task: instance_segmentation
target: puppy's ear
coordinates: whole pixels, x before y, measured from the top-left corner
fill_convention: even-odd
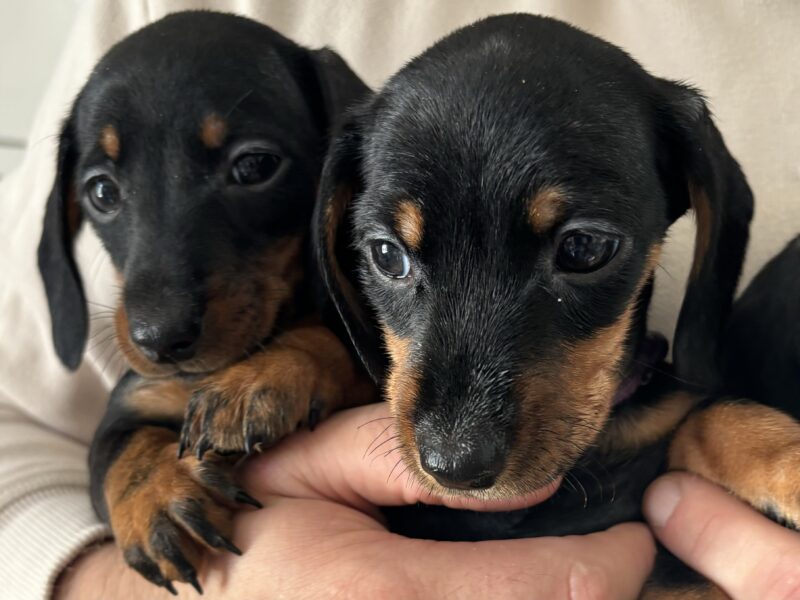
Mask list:
[[[676,219],[690,207],[694,213],[697,228],[693,264],[675,334],[673,356],[678,376],[690,382],[715,387],[719,376],[719,341],[728,318],[745,254],[753,210],[753,197],[746,179],[738,164],[729,152],[701,94],[687,86],[658,79],[660,98],[658,116],[660,139],[668,145],[662,161],[662,172],[671,200],[671,218]]]
[[[342,127],[332,143],[324,166],[314,215],[313,236],[314,246],[322,280],[338,315],[356,351],[370,376],[379,384],[387,365],[375,318],[358,289],[357,256],[353,245],[352,226],[353,200],[363,188],[361,177],[361,138],[354,116]]]
[[[64,126],[60,135],[55,183],[47,201],[42,235],[38,248],[38,267],[43,280],[51,317],[53,339],[56,353],[64,365],[71,370],[76,370],[81,361],[87,339],[88,317],[84,291],[72,251],[73,239],[80,227],[82,216],[75,194],[74,175],[77,154],[72,121],[68,120]]]
[[[308,51],[308,66],[304,69],[306,82],[311,89],[308,95],[312,104],[311,109],[320,131],[326,139],[347,109],[366,97],[370,93],[369,89],[342,58],[339,54],[328,48]]]

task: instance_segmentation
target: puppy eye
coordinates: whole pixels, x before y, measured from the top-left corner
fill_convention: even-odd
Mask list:
[[[615,255],[619,247],[619,238],[596,232],[587,232],[577,231],[569,234],[562,239],[559,245],[556,256],[556,264],[559,269],[566,272],[587,273],[597,270],[608,263]]]
[[[231,177],[234,182],[240,185],[249,186],[260,184],[268,181],[273,178],[280,166],[282,161],[281,157],[274,154],[263,152],[258,153],[249,153],[238,157],[234,162],[231,169]]]
[[[377,240],[371,243],[371,253],[373,261],[380,271],[387,276],[396,279],[402,279],[408,277],[410,270],[410,261],[405,251],[397,245],[387,240]]]
[[[118,211],[120,207],[120,195],[118,187],[108,176],[98,176],[93,178],[87,183],[86,188],[89,200],[94,209],[101,213],[108,215],[112,214]]]

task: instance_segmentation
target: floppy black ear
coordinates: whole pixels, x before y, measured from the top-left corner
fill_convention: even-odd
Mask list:
[[[358,289],[357,261],[352,238],[352,217],[353,199],[362,189],[360,169],[361,138],[354,119],[346,123],[332,143],[324,166],[314,215],[313,238],[317,261],[322,279],[335,310],[366,370],[376,383],[381,383],[387,362],[375,318]]]
[[[719,342],[728,318],[745,254],[753,210],[753,196],[743,172],[728,150],[704,100],[698,92],[686,86],[659,79],[663,95],[661,101],[665,108],[659,117],[662,136],[669,146],[666,168],[673,174],[667,176],[673,205],[673,219],[689,208],[693,210],[697,228],[693,264],[675,334],[673,356],[678,376],[690,382],[715,387],[719,377]]]
[[[53,339],[56,353],[64,365],[71,370],[76,370],[81,361],[87,339],[88,319],[85,297],[81,281],[72,251],[73,239],[79,228],[82,218],[76,199],[73,179],[77,154],[71,120],[64,125],[60,136],[55,183],[47,201],[42,235],[38,249],[38,267],[43,280],[51,317]]]
[[[339,54],[328,48],[307,51],[304,77],[312,90],[308,96],[312,104],[311,111],[317,121],[319,129],[326,138],[336,126],[348,107],[352,106],[369,94],[370,90]]]

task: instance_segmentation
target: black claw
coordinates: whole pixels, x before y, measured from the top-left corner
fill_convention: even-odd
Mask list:
[[[203,595],[203,589],[197,579],[196,575],[191,576],[193,577],[187,579],[188,583],[197,591],[199,595]]]
[[[186,436],[182,433],[180,438],[177,453],[178,460],[182,459],[187,446],[186,445]]]
[[[174,595],[178,595],[169,580],[165,578],[156,562],[149,558],[140,545],[126,549],[124,552],[124,558],[128,565],[150,582],[160,587],[164,587]]]
[[[247,504],[259,509],[263,508],[263,504],[243,490],[239,490],[234,497],[235,501],[241,504]]]
[[[229,540],[222,536],[218,536],[217,547],[221,547],[234,554],[240,556],[242,555],[242,551]]]
[[[198,442],[196,448],[196,456],[198,460],[202,460],[205,453],[211,448],[211,444],[204,435]]]
[[[163,584],[163,587],[169,591],[172,595],[176,596],[179,594],[178,593],[171,581],[167,580],[165,580]]]

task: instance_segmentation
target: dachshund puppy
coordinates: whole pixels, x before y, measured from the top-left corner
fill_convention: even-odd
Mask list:
[[[729,322],[723,347],[725,371],[725,388],[729,393],[742,395],[785,412],[800,420],[800,326],[798,319],[800,312],[800,236],[797,236],[759,272],[736,303]]]
[[[402,460],[418,483],[436,493],[495,499],[529,495],[545,502],[513,513],[479,514],[427,506],[387,510],[391,526],[400,533],[437,539],[464,540],[586,533],[640,517],[641,496],[648,483],[666,468],[692,470],[724,485],[757,508],[800,524],[800,495],[796,493],[797,457],[783,450],[800,441],[800,425],[757,403],[716,399],[721,370],[719,350],[747,244],[754,199],[744,175],[726,147],[701,95],[689,86],[649,75],[621,49],[556,20],[521,14],[492,17],[452,33],[404,67],[379,92],[351,112],[329,150],[315,216],[317,251],[325,281],[364,364],[383,388],[393,411]],[[674,363],[666,362],[666,340],[647,331],[646,317],[661,247],[672,223],[691,209],[698,224],[694,260],[675,335]],[[646,592],[651,597],[715,597],[718,591],[663,552]],[[784,457],[779,472],[754,456]],[[776,420],[785,436],[774,436]]]
[[[109,523],[128,563],[151,581],[174,592],[173,580],[188,582],[200,589],[194,566],[203,547],[239,552],[228,539],[230,514],[239,504],[259,504],[235,484],[230,463],[221,455],[246,453],[271,444],[304,423],[312,425],[333,409],[369,399],[370,384],[361,381],[347,349],[319,318],[307,239],[328,132],[345,107],[368,90],[335,52],[302,48],[264,25],[236,16],[209,12],[173,13],[122,40],[105,55],[78,96],[61,132],[56,180],[46,210],[38,261],[51,311],[55,349],[70,370],[79,366],[87,338],[87,305],[71,247],[83,219],[89,221],[103,243],[118,274],[121,292],[115,315],[116,339],[133,370],[118,383],[93,443],[90,458],[93,503],[99,515]],[[190,448],[193,454],[180,460],[177,456]]]

